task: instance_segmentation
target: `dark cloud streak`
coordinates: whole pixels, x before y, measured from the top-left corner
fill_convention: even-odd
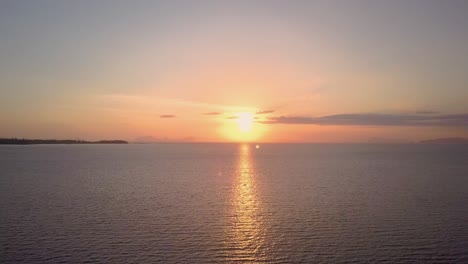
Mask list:
[[[261,114],[267,114],[275,112],[275,110],[262,110],[264,111],[259,111],[255,113],[258,114],[260,115]]]
[[[389,114],[367,113],[365,114],[340,114],[320,117],[300,116],[284,116],[274,117],[262,122],[268,124],[302,124],[325,125],[365,126],[422,126],[457,127],[463,127],[468,126],[468,114],[435,115],[423,114]]]
[[[160,118],[174,118],[177,116],[169,114],[163,114],[165,115],[160,115]]]

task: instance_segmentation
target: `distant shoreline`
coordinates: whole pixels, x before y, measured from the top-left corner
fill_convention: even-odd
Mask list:
[[[6,138],[0,138],[0,145],[26,145],[49,144],[128,144],[128,142],[123,140],[106,140],[95,141],[73,140],[68,140],[46,139],[28,139]]]
[[[459,138],[453,137],[455,138],[441,138],[426,140],[421,141],[418,143],[425,144],[468,144],[468,139],[466,138]]]
[[[188,144],[186,143],[193,144],[384,144],[388,145],[399,144],[429,144],[468,145],[468,138],[441,138],[426,140],[411,142],[195,142],[175,141],[143,142],[133,141],[129,142],[124,140],[101,140],[97,141],[77,140],[73,140],[67,139],[63,140],[53,139],[38,139],[0,138],[0,145],[37,145],[46,144],[50,145],[57,144],[57,145],[62,144],[74,145],[83,144]]]

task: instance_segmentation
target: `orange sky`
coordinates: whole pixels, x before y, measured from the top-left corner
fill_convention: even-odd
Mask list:
[[[17,3],[13,1],[0,11],[0,31],[4,37],[0,43],[0,137],[104,139],[118,139],[152,141],[191,141],[214,142],[237,141],[276,142],[405,142],[438,137],[468,137],[468,76],[468,23],[466,6],[448,2],[432,3],[393,3],[311,1],[290,3],[286,2],[241,1],[221,2],[200,1],[197,5],[186,5],[170,1],[123,3],[104,1],[84,3]]]

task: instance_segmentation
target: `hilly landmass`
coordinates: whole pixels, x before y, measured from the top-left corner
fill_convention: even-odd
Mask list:
[[[451,138],[441,138],[426,140],[421,141],[418,143],[427,144],[468,144],[468,138],[463,138],[453,137]]]
[[[31,139],[5,138],[0,138],[0,144],[7,145],[22,145],[45,144],[126,144],[129,142],[122,140],[104,140],[96,141],[74,140],[69,140],[47,139]]]

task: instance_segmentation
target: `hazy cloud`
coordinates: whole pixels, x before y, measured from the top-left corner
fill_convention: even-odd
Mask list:
[[[368,113],[363,114],[342,114],[319,117],[301,116],[282,116],[269,118],[268,120],[261,122],[268,124],[303,124],[326,125],[338,125],[361,126],[448,126],[457,127],[468,126],[468,114],[435,115],[431,114],[390,114]]]
[[[275,112],[275,110],[262,110],[264,111],[259,111],[255,113],[257,114],[267,114]]]
[[[421,111],[416,111],[415,114],[430,114],[430,115],[434,114],[438,114],[440,112],[428,110],[423,110]]]
[[[142,137],[137,137],[134,141],[134,142],[141,143],[149,143],[160,142],[164,140],[163,138],[150,136],[140,136]]]
[[[160,115],[160,118],[174,118],[177,116],[169,114],[164,114],[166,115]]]
[[[236,119],[239,117],[237,116],[230,116],[226,117],[226,119]]]
[[[205,112],[207,113],[203,113],[203,115],[220,115],[223,113],[219,112]]]

